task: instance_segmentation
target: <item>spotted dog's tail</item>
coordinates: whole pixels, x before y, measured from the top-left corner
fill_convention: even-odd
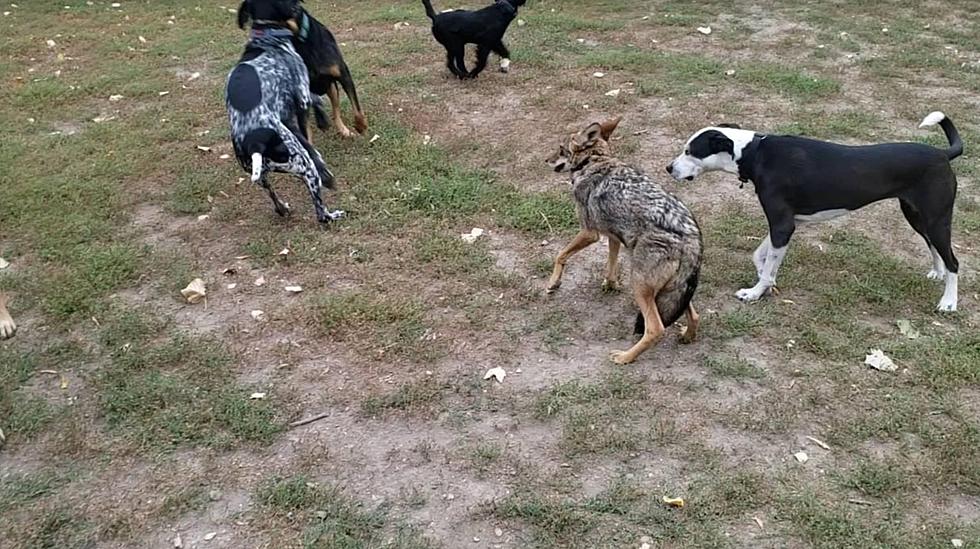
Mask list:
[[[252,165],[251,182],[256,183],[260,180],[262,171],[262,155],[258,152],[254,152],[251,156]]]
[[[426,14],[433,22],[437,14],[436,13],[432,5],[430,0],[422,0],[422,2],[426,12]]]
[[[942,128],[949,142],[950,146],[947,150],[947,155],[950,160],[954,159],[963,153],[963,144],[959,134],[952,122],[944,113],[937,111],[931,113],[924,118],[919,127],[922,128],[938,125]]]

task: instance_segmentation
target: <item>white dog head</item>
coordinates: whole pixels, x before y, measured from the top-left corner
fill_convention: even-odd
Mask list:
[[[738,162],[744,149],[755,137],[757,133],[747,130],[743,130],[734,125],[719,125],[719,126],[703,128],[692,135],[687,141],[684,151],[667,166],[666,171],[677,180],[692,180],[703,172],[723,170],[732,173],[738,174]]]

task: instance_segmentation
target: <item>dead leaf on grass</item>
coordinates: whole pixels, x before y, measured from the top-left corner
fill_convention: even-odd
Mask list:
[[[480,228],[473,228],[470,233],[466,233],[461,235],[461,239],[465,242],[469,243],[473,243],[480,237],[485,233],[484,229]]]
[[[194,278],[181,292],[181,293],[189,303],[194,304],[198,303],[206,297],[206,287],[204,281],[199,278]]]
[[[297,294],[303,292],[303,288],[301,286],[297,285],[292,285],[294,286],[286,286],[284,289],[285,291],[293,294]]]
[[[9,267],[10,263],[1,257],[0,258],[0,270],[5,269]]]
[[[201,151],[205,152],[209,152],[211,151],[211,147],[198,145],[196,148]]]
[[[678,508],[682,508],[685,506],[685,502],[683,498],[672,498],[667,496],[663,496],[662,501],[666,504],[671,507]]]
[[[495,379],[498,383],[502,383],[505,377],[506,377],[506,373],[504,369],[500,367],[496,367],[488,370],[484,376],[483,380]]]
[[[702,34],[705,35],[709,35],[712,33],[712,29],[709,25],[704,27],[697,27],[697,31]]]
[[[250,314],[252,318],[256,321],[264,321],[265,319],[265,315],[264,311],[260,310],[252,310]]]
[[[800,451],[798,452],[793,454],[795,459],[802,464],[802,463],[806,463],[809,459],[808,455],[804,451]]]
[[[831,450],[830,446],[828,445],[824,442],[814,437],[810,436],[806,436],[805,438],[810,441],[816,444],[823,449],[829,451]]]
[[[866,357],[864,363],[878,370],[892,372],[897,371],[898,367],[889,357],[885,355],[883,351],[879,349],[871,349],[870,353]]]
[[[895,322],[901,334],[907,338],[911,340],[919,338],[921,334],[917,329],[915,329],[909,320],[902,319]]]
[[[250,399],[253,400],[260,400],[265,399],[267,393],[263,392],[255,392],[250,395]]]
[[[255,286],[260,287],[266,284],[266,280],[264,276],[261,276],[255,280],[254,283]]]

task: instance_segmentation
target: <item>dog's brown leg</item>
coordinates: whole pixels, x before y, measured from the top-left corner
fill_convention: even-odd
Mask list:
[[[641,339],[631,348],[626,351],[615,351],[610,354],[610,359],[614,362],[620,364],[628,364],[634,361],[638,356],[660,340],[665,331],[656,303],[656,289],[646,284],[640,283],[634,286],[635,299],[643,315],[645,324],[645,332]]]
[[[602,290],[614,290],[618,288],[619,268],[618,257],[621,245],[620,241],[614,237],[609,236],[609,251],[607,263],[606,277],[602,284]]]
[[[332,120],[339,134],[343,137],[347,138],[353,135],[351,131],[345,125],[341,117],[339,88],[336,84],[331,84],[328,88],[328,96],[330,100],[332,109]]]
[[[700,316],[694,308],[693,304],[689,303],[686,311],[687,327],[680,337],[680,342],[686,344],[692,343],[696,340],[699,326]]]
[[[548,283],[546,291],[550,293],[556,290],[561,285],[561,279],[566,262],[572,255],[593,244],[599,240],[599,235],[597,231],[582,229],[575,237],[559,254],[555,260],[554,269]]]
[[[7,303],[7,296],[0,292],[0,339],[7,339],[13,337],[17,328],[13,320],[6,307]]]

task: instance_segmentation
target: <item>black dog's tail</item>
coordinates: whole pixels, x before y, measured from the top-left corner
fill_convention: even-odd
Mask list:
[[[959,156],[963,153],[963,144],[959,134],[952,122],[944,113],[937,111],[931,113],[925,117],[919,127],[923,128],[939,124],[943,130],[949,142],[950,146],[947,150],[947,157],[951,160]]]
[[[430,0],[422,0],[423,5],[426,11],[426,15],[432,20],[434,21],[437,14],[436,13],[432,5]]]

